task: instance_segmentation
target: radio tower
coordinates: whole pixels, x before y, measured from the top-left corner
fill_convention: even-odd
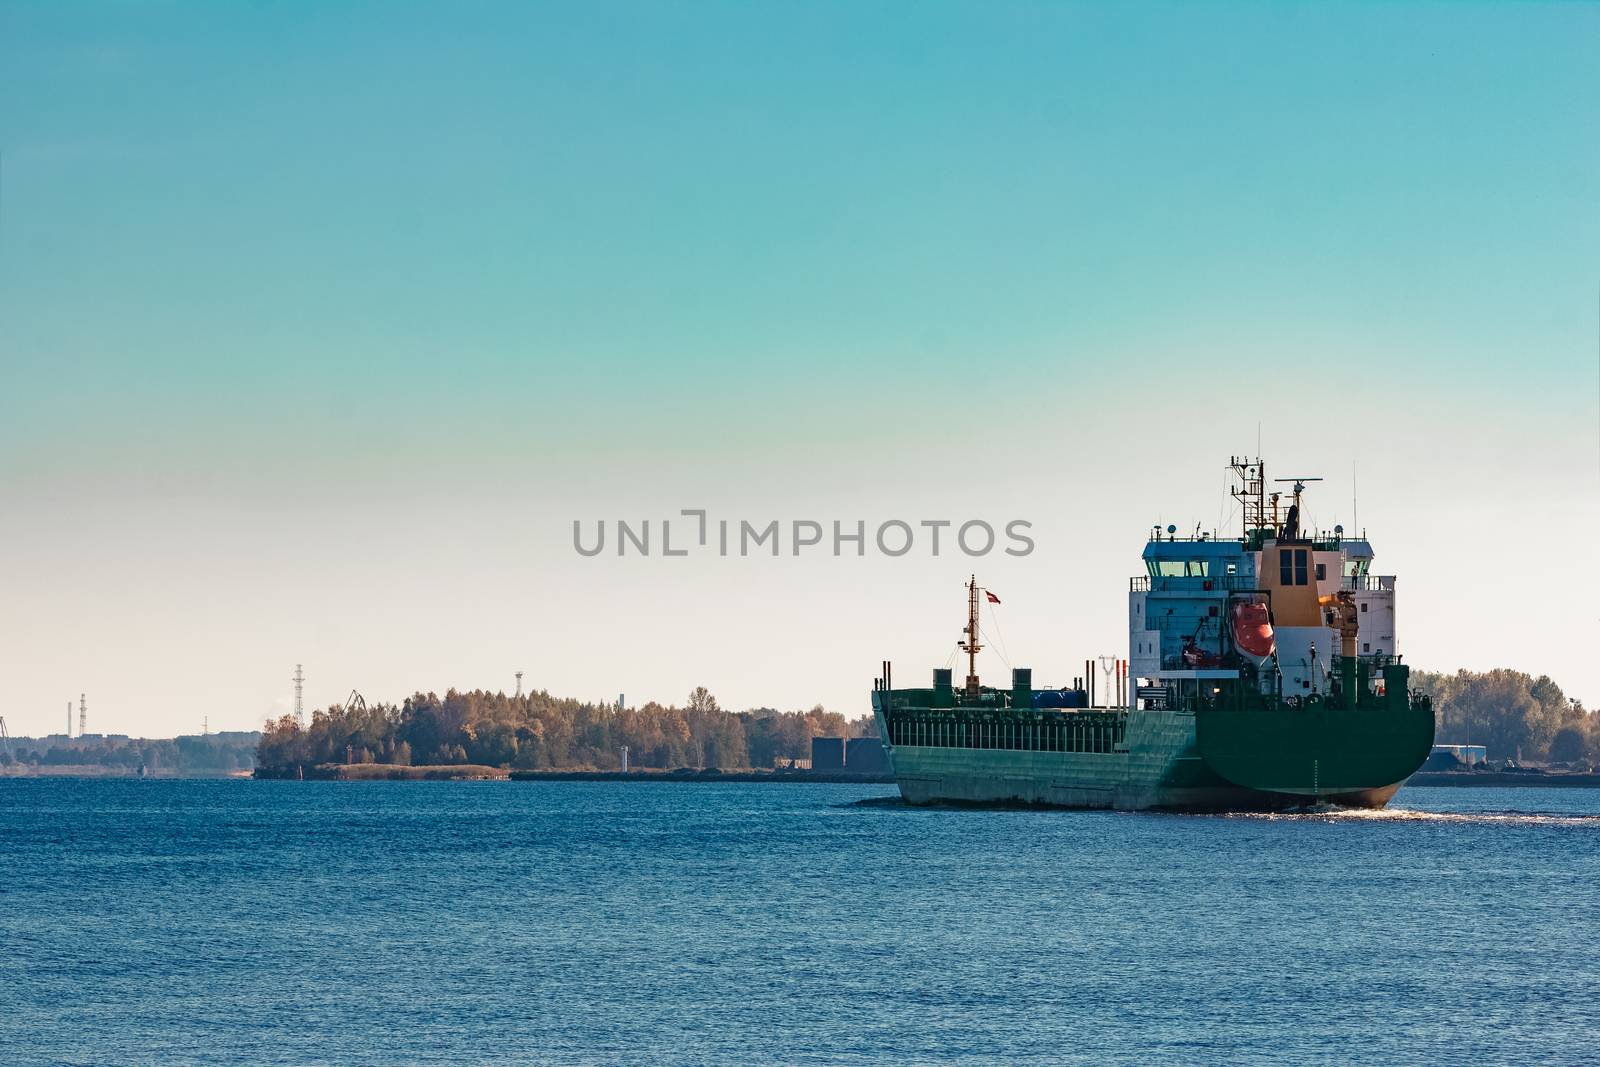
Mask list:
[[[296,671],[293,680],[295,684],[295,700],[294,717],[297,727],[304,729],[303,702],[303,673],[301,664],[297,664]]]
[[[78,732],[80,737],[86,734],[86,695],[80,692],[79,718],[78,721]]]

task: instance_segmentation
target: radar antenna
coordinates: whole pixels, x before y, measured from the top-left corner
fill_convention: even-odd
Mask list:
[[[1305,489],[1308,482],[1319,482],[1325,479],[1319,476],[1298,476],[1286,478],[1274,478],[1275,483],[1293,483],[1293,492],[1297,500]]]
[[[1321,482],[1323,478],[1315,476],[1296,476],[1296,477],[1273,479],[1277,483],[1292,483],[1293,501],[1284,524],[1278,534],[1282,540],[1295,540],[1300,536],[1301,498],[1308,482]]]

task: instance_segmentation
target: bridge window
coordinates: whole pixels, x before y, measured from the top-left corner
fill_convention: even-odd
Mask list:
[[[1280,586],[1304,586],[1308,584],[1308,551],[1304,549],[1279,549]],[[1319,579],[1322,574],[1322,568],[1319,564],[1318,571]]]

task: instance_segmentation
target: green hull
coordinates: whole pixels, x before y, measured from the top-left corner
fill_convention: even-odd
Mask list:
[[[1196,716],[1198,751],[1207,766],[1228,781],[1247,788],[1314,798],[1322,798],[1377,789],[1403,781],[1426,760],[1434,740],[1434,717],[1430,706],[1412,706],[1397,708],[1243,710],[1205,709]]]
[[[1215,811],[1283,811],[1319,804],[1381,808],[1426,757],[1432,742],[1433,715],[1426,703],[1355,709],[1309,709],[1280,705],[1242,709],[1050,711],[999,707],[953,707],[927,690],[875,691],[874,710],[902,796],[910,803],[1020,804],[1051,807]]]

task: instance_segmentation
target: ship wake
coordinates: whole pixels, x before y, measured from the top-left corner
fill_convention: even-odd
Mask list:
[[[1298,811],[1271,813],[1244,813],[1228,814],[1223,817],[1270,820],[1315,821],[1334,823],[1417,823],[1477,825],[1570,827],[1600,829],[1600,814],[1536,811],[1496,810],[1469,812],[1440,812],[1401,808],[1366,809],[1348,808],[1331,805],[1314,805]]]

